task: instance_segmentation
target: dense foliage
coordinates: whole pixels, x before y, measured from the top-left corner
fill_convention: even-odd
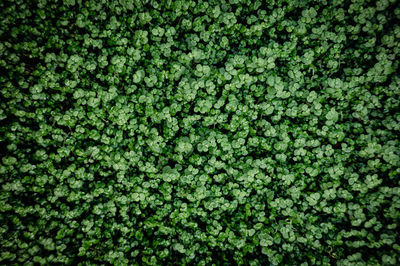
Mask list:
[[[309,1],[291,0],[214,0],[210,1],[174,0],[89,0],[8,0],[0,2],[0,120],[1,161],[0,166],[0,264],[125,264],[164,265],[168,264],[329,265],[392,265],[400,263],[400,96],[399,56],[400,44],[400,8],[396,0]]]

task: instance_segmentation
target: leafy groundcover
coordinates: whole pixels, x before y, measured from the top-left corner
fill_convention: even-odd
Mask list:
[[[0,0],[0,147],[0,263],[8,265],[59,264],[110,265],[399,265],[400,261],[400,96],[399,56],[400,42],[400,6],[397,0],[320,0],[316,1],[294,0],[214,0],[210,1],[174,0],[63,0]]]

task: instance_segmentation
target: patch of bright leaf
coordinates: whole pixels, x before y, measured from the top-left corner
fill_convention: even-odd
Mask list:
[[[213,0],[209,1],[175,0],[87,0],[8,0],[0,2],[0,147],[0,263],[7,265],[107,264],[124,265],[224,265],[400,265],[400,69],[400,8],[397,0],[307,1],[293,0]]]

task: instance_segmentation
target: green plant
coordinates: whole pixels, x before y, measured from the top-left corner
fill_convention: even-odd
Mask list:
[[[173,0],[104,0],[32,1],[11,0],[0,2],[0,143],[2,147],[0,167],[0,260],[1,264],[155,265],[174,264],[219,265],[223,264],[274,265],[399,265],[400,178],[400,97],[399,57],[400,41],[400,9],[396,0],[364,1],[287,1],[213,0],[209,1]]]

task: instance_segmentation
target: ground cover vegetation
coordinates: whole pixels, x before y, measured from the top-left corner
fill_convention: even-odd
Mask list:
[[[207,1],[177,0],[91,0],[85,1],[7,0],[0,2],[0,147],[0,264],[160,265],[179,264],[202,265],[399,265],[400,185],[400,97],[399,55],[400,43],[400,8],[397,0],[364,1],[218,0]]]

